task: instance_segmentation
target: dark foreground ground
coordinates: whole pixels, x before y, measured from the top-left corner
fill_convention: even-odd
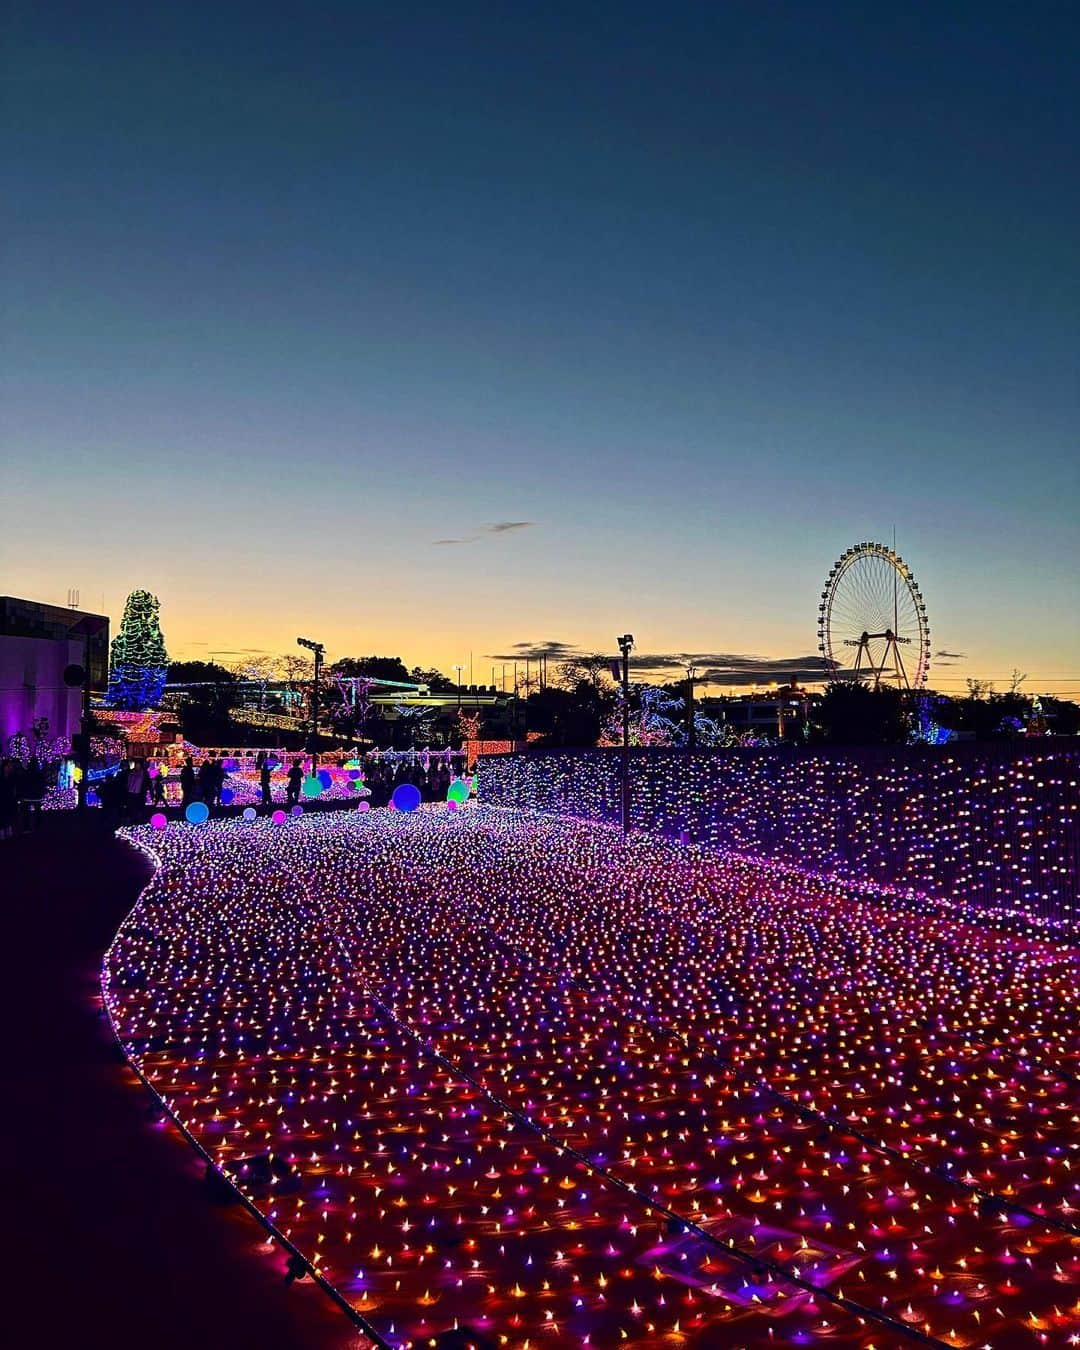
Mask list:
[[[96,819],[84,828],[70,813],[50,813],[38,834],[0,843],[5,1007],[3,1094],[5,1344],[17,1347],[172,1347],[344,1350],[363,1344],[311,1282],[285,1287],[281,1255],[267,1251],[261,1230],[243,1211],[214,1202],[203,1183],[203,1170],[185,1141],[170,1127],[148,1118],[146,1092],[116,1054],[99,1004],[98,979],[102,953],[150,874],[142,856],[104,832]]]

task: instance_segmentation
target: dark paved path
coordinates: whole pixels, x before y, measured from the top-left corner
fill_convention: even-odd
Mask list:
[[[104,832],[96,819],[83,828],[71,813],[50,813],[39,834],[0,843],[0,920],[2,932],[5,1061],[2,1073],[3,1220],[5,1307],[2,1336],[8,1346],[174,1350],[275,1350],[279,1347],[346,1350],[365,1344],[311,1282],[285,1287],[281,1254],[267,1252],[261,1229],[240,1209],[213,1203],[202,1181],[202,1167],[174,1128],[147,1119],[147,1096],[130,1070],[117,1060],[100,1007],[97,980],[102,953],[150,873],[142,856]]]

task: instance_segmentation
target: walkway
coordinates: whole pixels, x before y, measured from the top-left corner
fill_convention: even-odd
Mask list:
[[[259,1345],[260,1350],[350,1350],[363,1344],[311,1282],[285,1287],[281,1255],[267,1252],[260,1229],[241,1210],[212,1201],[188,1145],[169,1127],[148,1119],[146,1093],[116,1055],[99,1006],[97,979],[102,953],[148,876],[148,865],[136,852],[103,832],[97,818],[84,827],[69,813],[49,813],[39,834],[0,843],[4,976],[11,999],[4,1023],[7,1039],[3,1149],[10,1179],[5,1186],[5,1262],[11,1291],[5,1341],[18,1347],[63,1345],[215,1350]]]

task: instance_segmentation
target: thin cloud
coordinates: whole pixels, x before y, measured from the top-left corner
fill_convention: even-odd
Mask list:
[[[499,521],[480,526],[475,533],[461,537],[439,539],[432,541],[433,546],[456,546],[470,544],[482,541],[485,537],[493,535],[501,535],[530,528],[535,524],[531,521]]]
[[[523,642],[514,644],[509,651],[499,654],[489,654],[485,659],[492,661],[513,661],[536,660],[542,657],[565,660],[584,655],[583,651],[575,645],[555,640],[544,640],[536,642]]]
[[[698,668],[697,678],[700,683],[735,685],[757,685],[767,683],[822,683],[831,678],[838,666],[815,654],[776,658],[765,658],[754,654],[693,652],[668,654],[643,654],[631,657],[631,668],[640,673],[659,675],[676,671],[681,675],[690,664]]]
[[[962,660],[966,659],[966,654],[941,650],[934,653],[934,659],[941,662],[946,662]]]
[[[703,684],[750,686],[771,683],[823,683],[832,677],[838,666],[816,655],[769,658],[741,653],[687,652],[683,653],[644,653],[631,656],[631,668],[637,676],[668,680],[675,676],[681,678],[690,664],[698,668],[697,680]],[[542,657],[562,662],[595,655],[593,650],[559,640],[547,639],[514,644],[504,652],[488,655],[486,659],[497,662],[534,661]]]

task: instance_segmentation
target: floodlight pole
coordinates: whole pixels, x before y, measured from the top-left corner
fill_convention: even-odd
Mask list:
[[[621,654],[622,676],[622,754],[621,777],[621,822],[624,836],[628,835],[630,826],[629,729],[629,655],[634,643],[633,635],[626,634],[617,639]]]
[[[80,748],[79,763],[80,775],[77,787],[77,810],[84,815],[88,808],[88,798],[90,762],[91,688],[90,648],[90,635],[88,630],[84,638],[84,676],[81,701]]]
[[[696,666],[690,664],[687,668],[688,696],[687,706],[688,714],[687,737],[687,748],[691,750],[696,747],[696,733],[694,703],[694,688],[697,671]]]
[[[90,616],[86,616],[72,628],[71,634],[83,636],[83,676],[81,692],[81,718],[79,738],[78,764],[80,772],[77,787],[77,810],[80,815],[84,815],[88,807],[90,759],[91,693],[91,643],[92,629]],[[67,682],[67,674],[65,670],[65,685]]]
[[[314,676],[311,706],[311,773],[313,777],[317,774],[319,693],[320,673],[325,649],[324,645],[309,639],[297,637],[297,645],[314,652]]]

